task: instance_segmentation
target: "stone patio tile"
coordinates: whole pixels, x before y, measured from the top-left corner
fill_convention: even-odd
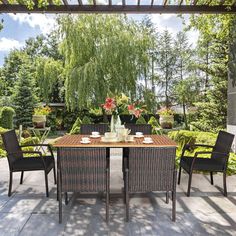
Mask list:
[[[10,212],[4,213],[1,212],[0,215],[0,235],[3,236],[12,236],[19,235],[20,232],[29,218],[30,216],[30,214],[25,214],[17,212],[13,213],[8,213]]]
[[[20,236],[58,236],[63,235],[63,231],[65,224],[65,217],[63,220],[62,224],[59,224],[58,221],[58,214],[32,214],[27,223],[22,230],[19,235]]]

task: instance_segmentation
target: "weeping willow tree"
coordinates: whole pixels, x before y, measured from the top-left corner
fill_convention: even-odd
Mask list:
[[[72,110],[78,108],[101,104],[109,93],[116,94],[123,92],[134,98],[136,93],[137,80],[143,73],[148,65],[146,55],[152,45],[153,38],[148,33],[149,31],[144,28],[140,28],[134,21],[128,19],[124,16],[85,15],[74,18],[70,16],[61,18],[58,20],[62,39],[61,52],[65,59],[66,91],[66,99],[67,107]]]
[[[37,63],[36,70],[36,79],[38,84],[40,88],[40,94],[42,99],[46,102],[57,102],[61,100],[58,97],[60,93],[61,92],[56,90],[58,90],[62,87],[64,82],[63,71],[64,70],[63,66],[63,62],[60,60],[56,60],[52,58],[39,57],[37,60],[36,65]]]

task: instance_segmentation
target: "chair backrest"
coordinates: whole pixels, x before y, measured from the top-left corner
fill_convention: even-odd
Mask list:
[[[21,152],[21,148],[20,148],[16,133],[15,134],[15,130],[11,130],[6,132],[2,134],[1,134],[3,141],[4,146],[7,153],[8,160],[10,165],[13,163],[16,158],[23,157],[23,154]],[[8,155],[11,153],[19,153],[16,155]]]
[[[109,129],[108,124],[81,124],[80,131],[81,134],[91,134],[91,132],[96,131],[103,135],[104,133],[109,131]]]
[[[60,166],[62,181],[62,191],[71,192],[77,191],[78,192],[94,192],[105,191],[108,183],[106,178],[109,178],[109,171],[107,174],[106,169],[109,169],[109,160],[107,150],[106,148],[60,148],[58,151],[58,156],[60,159]]]
[[[215,145],[213,149],[213,153],[214,151],[217,152],[229,154],[234,139],[234,135],[230,133],[223,131],[219,131]],[[217,157],[217,155],[213,155],[212,157]]]
[[[175,164],[176,148],[172,147],[154,148],[149,147],[147,148],[129,148],[128,168],[129,170],[129,182],[128,187],[130,192],[138,192],[161,191],[172,191],[175,184]]]
[[[131,130],[131,134],[133,135],[137,132],[141,132],[146,135],[152,134],[152,129],[151,125],[147,124],[135,124],[127,123],[129,124],[125,124],[125,127]]]

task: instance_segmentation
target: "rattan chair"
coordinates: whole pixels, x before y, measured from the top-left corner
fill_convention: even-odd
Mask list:
[[[125,127],[131,130],[131,133],[129,133],[133,135],[137,132],[141,132],[145,135],[153,134],[152,133],[152,126],[148,124],[136,124],[128,123],[124,125],[126,126]]]
[[[176,149],[172,147],[158,148],[129,148],[129,157],[125,163],[125,192],[126,216],[126,220],[129,221],[129,193],[148,192],[155,191],[159,191],[172,192],[172,220],[175,221],[176,215],[176,178],[175,161]]]
[[[232,144],[234,137],[234,135],[224,131],[220,131],[217,138],[216,142],[214,146],[200,144],[190,145],[185,145],[183,149],[180,161],[179,173],[178,180],[178,184],[180,184],[181,174],[182,167],[189,175],[187,196],[190,196],[190,192],[192,176],[194,170],[199,171],[206,171],[210,172],[211,179],[211,183],[213,186],[213,172],[223,172],[223,179],[224,195],[227,196],[226,176],[228,159]],[[212,151],[198,152],[195,153],[194,157],[188,157],[184,155],[186,150],[194,147],[203,147],[212,148]],[[198,157],[199,154],[210,154],[210,158]]]
[[[90,134],[94,131],[96,131],[100,133],[102,135],[104,135],[104,133],[109,131],[109,127],[108,124],[81,124],[80,131],[81,134]]]
[[[46,196],[49,197],[48,184],[48,174],[53,168],[54,176],[54,180],[56,185],[56,178],[55,163],[53,154],[52,150],[50,146],[45,144],[36,144],[20,146],[15,132],[16,131],[12,130],[2,134],[3,143],[7,152],[7,156],[9,165],[10,175],[9,187],[8,196],[11,196],[13,172],[21,172],[20,184],[24,183],[23,180],[24,171],[34,171],[43,170],[45,174]],[[31,147],[47,147],[50,153],[50,155],[43,156],[40,151],[22,151],[21,147]],[[24,157],[24,154],[32,154],[31,158],[30,156]]]
[[[151,125],[147,124],[136,124],[128,123],[124,125],[126,126],[125,127],[131,130],[130,135],[135,135],[136,132],[141,132],[145,135],[153,134],[152,133],[152,129]],[[124,163],[128,157],[128,148],[123,148],[123,155],[122,164],[123,180],[124,178]]]
[[[62,192],[77,192],[81,193],[102,192],[106,192],[106,221],[109,222],[109,193],[110,177],[109,148],[58,148],[58,179],[59,201],[59,223],[63,222],[62,221]]]

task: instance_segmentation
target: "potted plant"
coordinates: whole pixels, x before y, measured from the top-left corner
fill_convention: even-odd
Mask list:
[[[163,107],[158,111],[159,117],[159,121],[161,128],[166,129],[171,129],[173,127],[174,121],[174,114],[173,110],[167,107]]]
[[[33,126],[36,128],[45,128],[46,124],[46,117],[51,111],[51,109],[47,106],[43,107],[38,107],[34,109],[34,113],[32,118]]]

